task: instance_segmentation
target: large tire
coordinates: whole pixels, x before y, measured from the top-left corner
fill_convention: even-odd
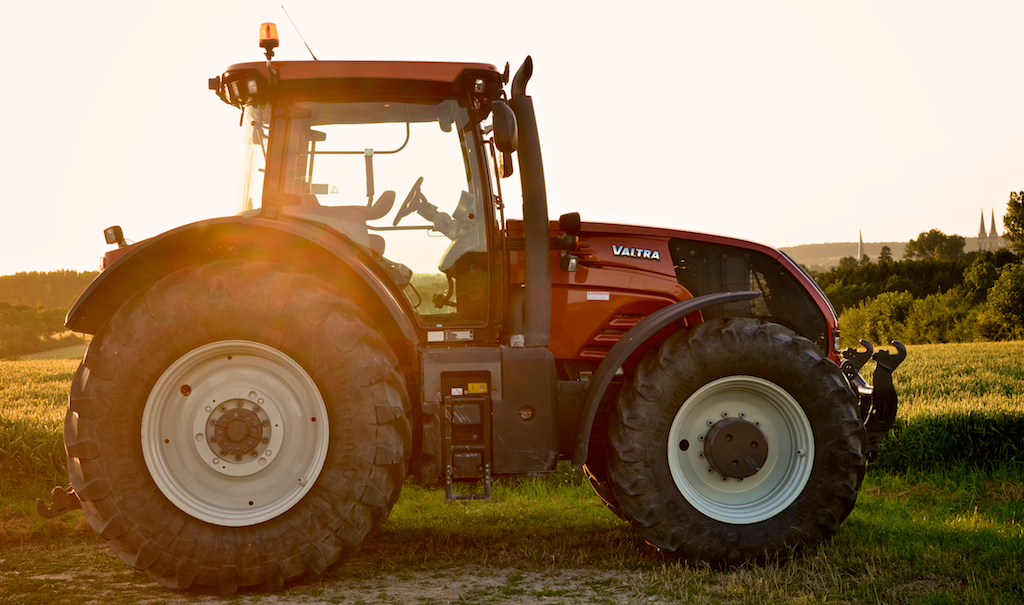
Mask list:
[[[727,566],[786,557],[805,546],[829,539],[853,508],[865,468],[865,430],[857,414],[857,398],[840,371],[813,343],[778,325],[746,319],[702,323],[689,334],[678,333],[643,358],[623,387],[609,429],[612,451],[608,464],[616,502],[644,539],[668,553],[694,563]]]
[[[217,262],[171,274],[124,305],[92,343],[74,379],[64,433],[70,476],[88,520],[121,559],[169,588],[231,593],[249,585],[277,591],[287,582],[316,578],[329,566],[352,557],[368,533],[379,526],[399,496],[411,444],[408,395],[393,353],[356,306],[323,281],[268,263]]]

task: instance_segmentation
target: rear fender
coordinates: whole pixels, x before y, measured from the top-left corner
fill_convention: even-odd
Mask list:
[[[573,466],[578,468],[587,462],[591,434],[595,419],[602,400],[613,378],[626,360],[652,337],[670,324],[694,312],[716,305],[753,299],[760,295],[759,291],[716,293],[682,301],[661,309],[642,320],[627,332],[623,336],[612,348],[594,373],[587,389],[584,405],[580,417],[580,421],[573,459]]]
[[[341,236],[302,222],[236,216],[209,220],[183,226],[138,243],[119,257],[94,280],[69,311],[65,324],[72,331],[95,334],[106,325],[117,310],[136,293],[144,290],[166,275],[183,268],[220,260],[237,259],[271,261],[293,266],[297,271],[313,274],[334,285],[362,307],[391,341],[415,344],[418,339],[413,323],[400,301],[398,290],[379,274],[382,270],[373,268],[373,261],[369,254]]]

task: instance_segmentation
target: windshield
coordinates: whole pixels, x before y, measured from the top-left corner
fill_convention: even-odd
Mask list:
[[[241,190],[241,212],[255,214],[260,210],[265,178],[270,192],[276,187],[287,199],[282,214],[330,226],[375,255],[421,315],[452,315],[462,319],[486,318],[487,262],[485,167],[478,156],[472,124],[465,106],[454,99],[425,103],[362,102],[358,103],[296,102],[291,105],[248,107],[243,118],[245,153]],[[283,147],[286,151],[274,165],[267,166],[268,151]]]

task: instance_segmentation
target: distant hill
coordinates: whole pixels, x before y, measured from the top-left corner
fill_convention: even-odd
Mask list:
[[[841,243],[831,243],[811,244],[779,248],[798,263],[803,265],[812,271],[825,272],[838,265],[841,258],[848,256],[856,257],[858,249],[858,242],[845,242]],[[864,242],[864,251],[872,261],[876,261],[883,246],[889,246],[894,260],[901,260],[906,246],[906,242]]]
[[[797,262],[812,271],[824,272],[838,266],[840,259],[846,256],[857,256],[858,242],[846,242],[842,243],[833,243],[811,244],[779,248]],[[889,246],[894,260],[902,260],[907,242],[864,242],[864,250],[872,262],[876,262],[883,246]],[[970,252],[978,250],[978,237],[966,237],[964,252]]]
[[[69,270],[42,273],[36,272],[23,272],[12,275],[0,276],[0,302],[7,302],[13,305],[23,304],[34,308],[39,307],[49,309],[70,307],[98,274],[97,270],[81,272]]]

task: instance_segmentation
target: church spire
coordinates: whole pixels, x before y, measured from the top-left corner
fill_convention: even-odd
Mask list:
[[[980,215],[980,225],[978,237],[978,250],[983,252],[987,248],[986,244],[987,236],[984,220],[984,213],[982,208]]]
[[[998,236],[994,214],[994,210],[993,208],[991,218],[991,230],[989,236],[993,248],[995,248]]]
[[[858,249],[857,260],[858,264],[862,263],[864,258],[864,246],[863,242],[862,233],[859,229],[859,244]]]

